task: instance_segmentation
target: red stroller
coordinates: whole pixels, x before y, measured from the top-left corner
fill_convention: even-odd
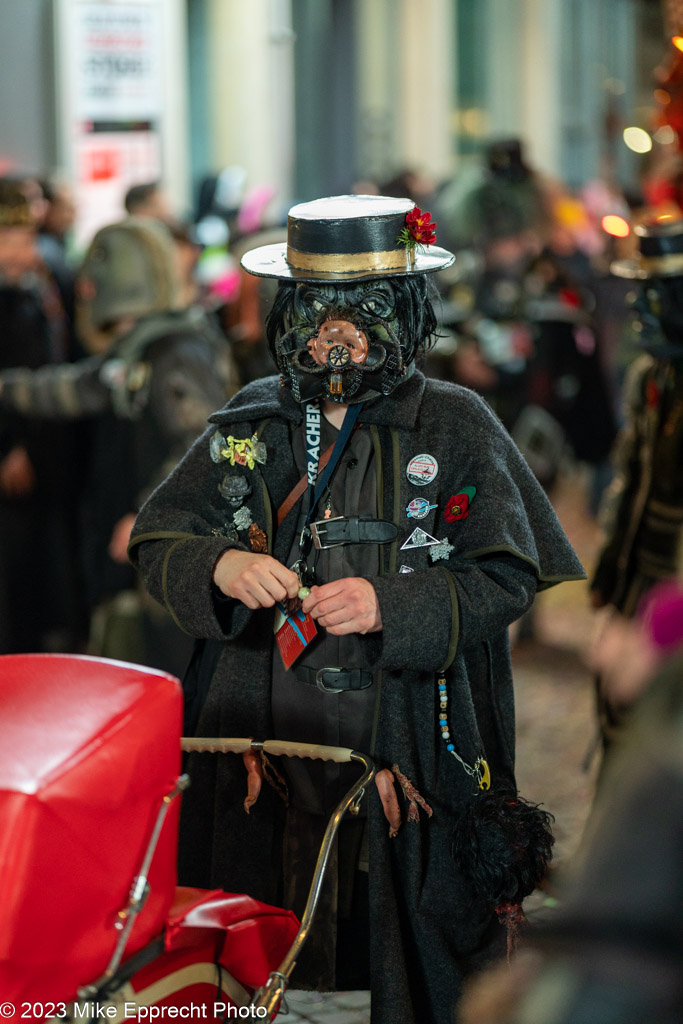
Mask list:
[[[301,926],[291,912],[268,906],[246,896],[174,886],[179,794],[189,781],[180,772],[182,692],[175,677],[141,667],[97,658],[62,655],[14,655],[0,657],[0,901],[4,917],[0,940],[0,1019],[110,1020],[180,1018],[273,1020],[314,914],[332,839],[344,812],[355,805],[375,772],[367,757],[346,749],[243,739],[183,740],[184,748],[240,754],[253,748],[271,754],[359,762],[364,772],[333,814],[325,833]]]

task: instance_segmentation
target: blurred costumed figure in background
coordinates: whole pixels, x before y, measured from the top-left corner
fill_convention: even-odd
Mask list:
[[[635,258],[614,263],[614,272],[641,284],[634,306],[643,354],[633,363],[624,387],[624,421],[615,452],[615,477],[602,509],[605,540],[591,584],[593,607],[612,606],[622,617],[633,618],[644,595],[657,583],[676,574],[677,554],[683,532],[683,220],[664,219],[636,229],[639,240],[639,253]],[[603,739],[608,743],[620,726],[624,710],[600,680],[598,687],[598,708]]]
[[[89,653],[146,664],[182,675],[191,651],[191,642],[164,611],[141,592],[125,551],[136,511],[204,427],[210,413],[236,389],[236,375],[225,338],[201,307],[181,307],[181,292],[172,236],[166,226],[150,217],[131,217],[98,230],[85,256],[77,281],[79,336],[94,355],[67,366],[46,366],[36,371],[25,365],[0,375],[0,408],[32,419],[78,421],[91,425],[90,446],[79,472],[84,485],[80,515],[81,563],[86,603],[91,615]]]

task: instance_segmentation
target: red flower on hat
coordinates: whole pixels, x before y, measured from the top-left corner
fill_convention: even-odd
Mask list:
[[[455,522],[465,518],[469,515],[469,509],[470,497],[465,493],[460,493],[453,496],[447,501],[444,513],[444,519],[448,522]]]
[[[398,243],[404,245],[408,248],[413,248],[417,245],[423,246],[435,244],[436,239],[436,222],[431,221],[431,215],[430,211],[423,212],[416,206],[406,214],[406,225],[399,234]]]

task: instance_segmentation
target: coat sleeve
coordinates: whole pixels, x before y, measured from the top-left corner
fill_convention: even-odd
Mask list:
[[[383,629],[366,647],[377,667],[437,671],[448,666],[456,655],[471,645],[498,636],[530,607],[537,591],[565,580],[585,579],[585,574],[547,498],[502,424],[481,399],[464,389],[445,389],[436,382],[430,382],[421,412],[421,436],[409,439],[411,450],[431,451],[438,457],[440,490],[433,499],[439,507],[432,527],[436,540],[449,542],[448,557],[432,561],[425,547],[422,566],[414,566],[415,571],[370,578],[378,596]],[[465,488],[476,489],[465,515],[449,519],[450,499]],[[404,473],[397,474],[402,481],[401,508],[414,496]]]
[[[98,415],[109,409],[111,404],[110,389],[101,381],[101,371],[104,361],[101,356],[94,356],[75,363],[51,364],[36,369],[18,368],[4,371],[0,376],[0,408],[31,418],[62,420],[74,420]]]
[[[511,556],[504,554],[470,561],[464,559],[445,568],[436,567],[416,572],[370,579],[377,592],[383,626],[374,659],[375,666],[392,670],[408,668],[420,671],[440,671],[451,663],[456,653],[497,634],[523,615],[533,602],[537,588],[536,574],[531,566]]]
[[[220,472],[209,456],[209,441],[216,428],[212,425],[196,442],[166,480],[153,493],[138,514],[129,544],[129,557],[139,571],[147,589],[169,612],[178,626],[190,636],[223,640],[230,639],[244,630],[252,612],[239,602],[221,599],[213,583],[214,566],[222,553],[231,548],[250,550],[230,537],[226,525],[226,511],[216,490]]]

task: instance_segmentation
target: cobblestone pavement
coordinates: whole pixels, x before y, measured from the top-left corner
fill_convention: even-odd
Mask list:
[[[520,793],[528,799],[540,802],[555,815],[555,863],[559,868],[576,849],[592,802],[595,775],[599,762],[592,676],[587,666],[586,658],[596,625],[595,612],[591,611],[587,582],[573,582],[560,585],[540,594],[534,606],[532,640],[520,640],[512,648],[517,714],[517,776]],[[589,575],[595,563],[600,537],[598,525],[586,513],[587,480],[583,472],[576,470],[563,478],[552,497],[560,521]]]
[[[370,1024],[370,994],[366,991],[353,991],[337,993],[320,993],[292,991],[286,995],[289,1013],[279,1013],[276,1018],[276,1024],[294,1024],[294,1022],[311,1022],[311,1024]]]
[[[539,802],[555,815],[555,863],[560,869],[577,849],[591,804],[597,760],[595,743],[597,731],[593,705],[592,679],[585,660],[595,626],[594,614],[590,609],[586,582],[574,582],[558,586],[538,596],[532,616],[533,635],[513,642],[513,659],[517,712],[517,774],[520,793],[528,799]],[[592,569],[599,544],[599,527],[586,513],[588,480],[582,467],[567,471],[551,496],[560,521],[589,574]],[[324,993],[290,992],[287,998],[290,1013],[277,1015],[277,1024],[308,1022],[315,1024],[369,1024],[369,992]],[[544,897],[538,893],[529,900],[529,913],[543,905]]]

